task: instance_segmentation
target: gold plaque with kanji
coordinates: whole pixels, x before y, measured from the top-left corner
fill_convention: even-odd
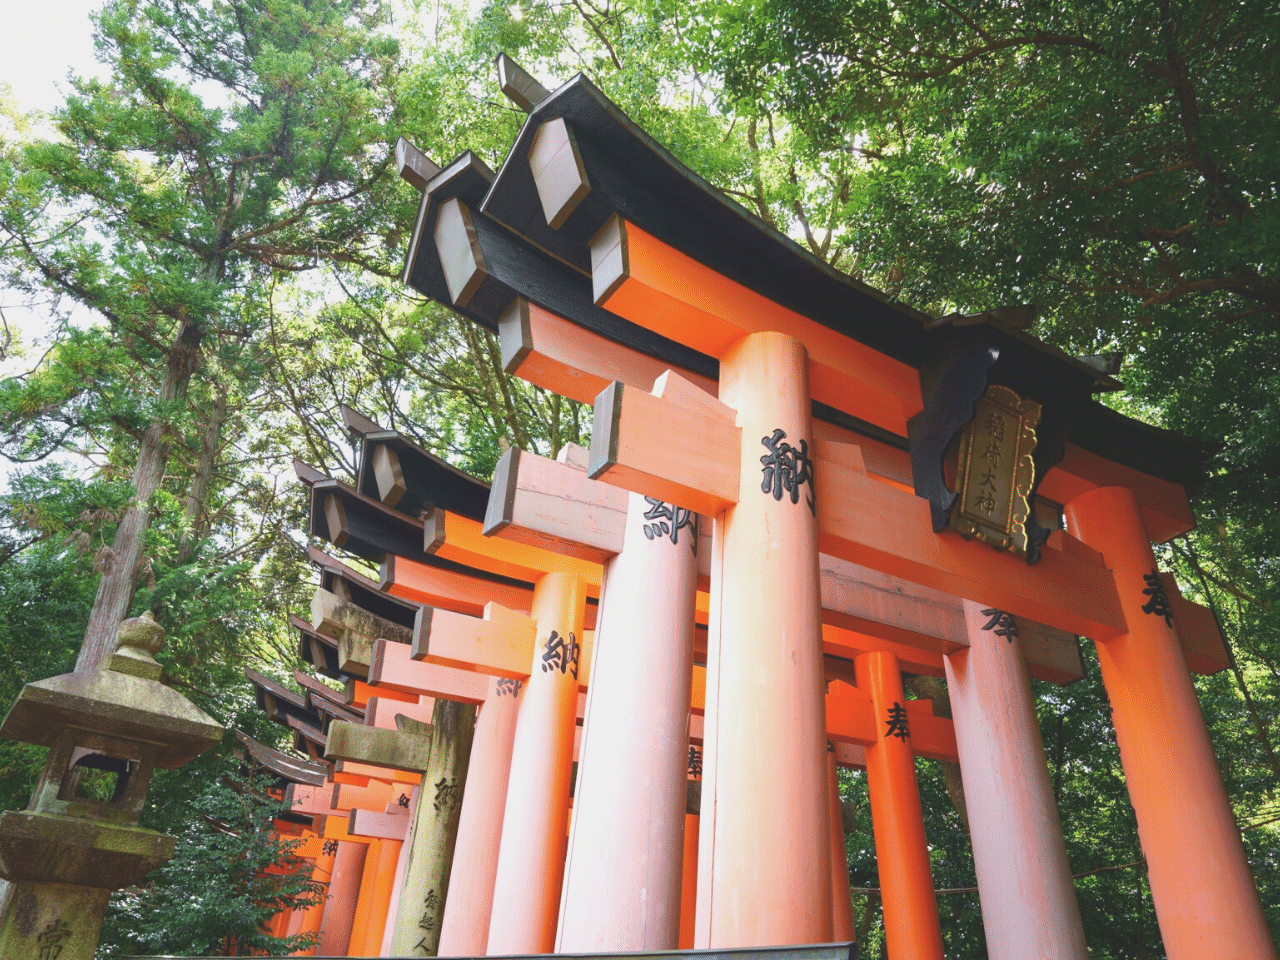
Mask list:
[[[962,429],[956,480],[958,497],[950,512],[950,527],[967,538],[975,537],[999,549],[1025,555],[1028,547],[1027,521],[1030,513],[1030,498],[1035,479],[1032,455],[1037,442],[1035,430],[1041,416],[1041,406],[1034,401],[1021,399],[1013,390],[1000,386],[992,386],[975,402],[975,417]]]

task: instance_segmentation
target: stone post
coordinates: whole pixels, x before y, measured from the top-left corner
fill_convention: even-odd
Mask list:
[[[92,960],[99,941],[106,904],[112,891],[140,883],[147,873],[173,857],[174,839],[138,826],[153,768],[176,769],[221,741],[224,728],[160,681],[163,669],[153,656],[163,647],[164,633],[149,614],[120,624],[118,647],[101,668],[65,674],[25,685],[0,727],[0,737],[51,747],[40,785],[26,810],[0,813],[0,876],[9,882],[0,894],[0,957]],[[84,772],[93,769],[115,776],[109,797],[96,796],[84,782]]]

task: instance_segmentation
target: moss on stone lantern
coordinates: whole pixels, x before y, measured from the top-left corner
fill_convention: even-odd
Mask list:
[[[163,646],[164,632],[149,613],[121,624],[117,649],[101,669],[68,673],[25,685],[0,727],[0,737],[51,747],[42,778],[26,810],[0,813],[0,876],[9,882],[0,894],[0,956],[41,960],[91,960],[99,939],[109,893],[134,884],[173,856],[174,838],[138,826],[153,769],[179,767],[220,742],[224,728],[161,681],[163,668],[153,657]],[[92,785],[86,775],[90,769],[104,772]]]

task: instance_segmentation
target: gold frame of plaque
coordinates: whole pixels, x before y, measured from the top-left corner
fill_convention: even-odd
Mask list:
[[[1032,455],[1037,443],[1035,430],[1041,415],[1040,403],[1022,398],[1007,387],[992,385],[975,403],[975,415],[961,432],[956,478],[957,499],[951,509],[949,527],[966,538],[976,538],[996,548],[1025,556],[1028,544],[1026,524],[1031,510],[1030,496],[1034,485],[1035,471]]]

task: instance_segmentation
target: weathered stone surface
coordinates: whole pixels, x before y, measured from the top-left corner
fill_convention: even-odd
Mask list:
[[[431,741],[429,737],[364,726],[342,721],[335,721],[330,724],[325,754],[326,759],[347,760],[412,772],[423,772],[429,767],[431,752]]]
[[[409,843],[410,850],[390,954],[397,956],[436,956],[438,949],[441,922],[444,912],[476,717],[476,705],[436,699],[431,726],[431,764],[424,773]]]
[[[31,811],[5,811],[0,816],[0,875],[11,881],[59,882],[116,890],[139,883],[147,873],[172,858],[175,843],[172,837],[139,827],[116,825]]]
[[[105,889],[58,883],[30,883],[8,888],[7,895],[0,900],[0,913],[5,918],[0,926],[0,956],[7,959],[93,960],[110,892]]]
[[[155,622],[153,615],[150,611],[146,611],[140,617],[127,619],[121,623],[118,633],[118,648],[132,647],[155,656],[163,647],[166,633],[161,626]]]
[[[311,618],[316,631],[334,639],[338,647],[338,667],[341,672],[367,678],[371,661],[373,644],[378,638],[408,644],[412,639],[412,630],[371,613],[332,592],[318,588],[313,597],[311,608]]]
[[[176,769],[222,740],[223,728],[178,693],[160,683],[106,669],[65,674],[25,685],[0,727],[0,737],[50,747],[67,726],[90,731],[119,739],[156,745],[156,766]]]
[[[0,726],[0,737],[52,747],[28,810],[0,813],[0,878],[0,950],[0,958],[38,958],[42,960],[93,960],[110,891],[139,884],[147,873],[173,857],[175,839],[137,826],[154,766],[177,768],[222,740],[223,727],[160,681],[164,669],[153,657],[163,646],[164,632],[148,614],[121,624],[117,647],[104,668],[65,674],[25,685]],[[116,775],[115,789],[108,799],[79,794],[82,774],[93,768]]]

